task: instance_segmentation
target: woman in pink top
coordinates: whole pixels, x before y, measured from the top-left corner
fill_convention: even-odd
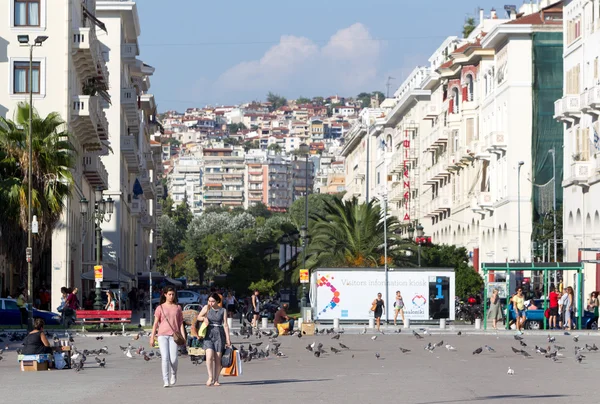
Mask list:
[[[183,317],[181,308],[178,304],[176,292],[173,287],[169,286],[164,288],[160,298],[160,304],[155,311],[155,319],[150,339],[150,346],[154,348],[155,335],[158,335],[158,343],[161,354],[162,362],[162,373],[165,388],[176,384],[176,378],[178,362],[177,351],[178,353],[178,347],[174,340],[173,335],[175,330],[179,330],[180,334],[185,336],[185,328],[183,322]]]

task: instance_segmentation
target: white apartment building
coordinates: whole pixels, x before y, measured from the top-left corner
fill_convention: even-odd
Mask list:
[[[179,206],[185,199],[194,215],[201,215],[203,208],[203,170],[202,161],[199,157],[191,156],[182,156],[174,161],[172,171],[169,175],[167,184],[168,188],[168,193],[174,201],[174,207]]]
[[[149,258],[156,257],[156,210],[157,200],[156,181],[156,175],[161,169],[159,162],[155,163],[150,137],[157,131],[157,124],[155,120],[156,106],[153,95],[149,93],[150,79],[155,69],[138,59],[139,53],[138,38],[140,34],[140,26],[136,2],[130,1],[98,1],[96,2],[97,16],[106,26],[107,32],[98,36],[102,44],[102,49],[108,56],[107,66],[110,75],[109,88],[111,103],[105,110],[109,124],[112,152],[102,158],[109,173],[109,188],[105,193],[115,199],[115,211],[111,221],[102,224],[103,236],[103,261],[120,266],[120,270],[134,279],[136,274],[148,271]]]
[[[563,219],[564,261],[597,260],[597,253],[592,251],[579,253],[579,248],[600,248],[600,216],[597,202],[600,195],[600,145],[599,141],[600,129],[599,117],[600,113],[600,1],[565,0],[564,5],[564,21],[563,28],[564,50],[564,75],[563,96],[555,102],[555,117],[564,123],[564,146],[563,153],[565,168],[563,183],[564,191]],[[600,267],[594,264],[585,264],[585,295],[600,288]],[[569,279],[568,284],[574,283]]]
[[[246,170],[244,152],[242,148],[204,148],[202,154],[202,159],[204,174],[204,192],[203,209],[211,206],[216,207],[243,207],[244,203],[244,181]]]
[[[59,225],[54,231],[50,250],[44,253],[42,265],[34,271],[34,286],[39,287],[43,283],[52,288],[52,307],[58,307],[60,296],[60,287],[67,286],[82,288],[81,273],[88,270],[84,263],[95,259],[94,224],[84,221],[80,212],[80,200],[85,197],[93,207],[95,189],[99,188],[104,190],[108,189],[109,173],[99,156],[108,154],[110,142],[110,127],[103,107],[107,103],[98,90],[110,82],[106,63],[107,55],[102,48],[97,36],[105,33],[97,26],[95,2],[91,0],[77,2],[38,0],[28,2],[9,0],[2,3],[1,8],[5,21],[0,27],[0,37],[3,42],[4,55],[0,60],[0,74],[7,85],[0,88],[0,115],[13,119],[17,103],[30,101],[28,96],[30,85],[33,92],[33,106],[40,116],[44,117],[52,112],[58,112],[67,125],[67,129],[73,134],[72,141],[76,156],[76,164],[73,170],[74,185],[71,197],[66,201],[64,212]],[[0,268],[0,287],[15,291],[22,283],[18,271],[3,264]],[[46,41],[33,49],[33,82],[29,84],[29,48],[20,46],[16,35],[28,35],[31,44],[39,36],[47,36]]]

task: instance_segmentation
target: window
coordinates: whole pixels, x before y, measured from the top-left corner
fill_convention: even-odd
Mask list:
[[[469,74],[468,76],[467,74],[467,101],[473,101],[474,97],[473,98],[474,87],[473,76]]]
[[[32,85],[32,92],[36,94],[40,94],[40,62],[32,62],[32,83],[30,83],[30,67],[29,62],[14,62],[14,74],[13,93],[18,94],[29,93],[30,89],[30,85]]]
[[[40,26],[40,0],[15,0],[14,5],[14,26]]]
[[[16,302],[8,300],[5,300],[5,310],[19,310],[19,308],[16,303]]]

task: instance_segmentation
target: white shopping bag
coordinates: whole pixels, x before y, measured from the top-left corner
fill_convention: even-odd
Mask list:
[[[235,350],[236,360],[237,361],[236,364],[237,368],[238,376],[240,376],[243,374],[242,365],[242,361],[238,350]]]

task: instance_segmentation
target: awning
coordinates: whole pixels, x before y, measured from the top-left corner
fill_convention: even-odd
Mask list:
[[[165,281],[172,284],[173,285],[177,287],[181,287],[182,286],[182,282],[175,280],[169,277],[165,277]]]
[[[91,22],[101,29],[107,33],[107,30],[105,24],[99,20],[89,11],[87,9],[85,6],[82,6],[83,13],[86,17],[90,19]]]
[[[133,279],[132,275],[123,271],[118,272],[116,269],[106,264],[103,264],[103,281],[108,282],[128,283]],[[81,278],[83,280],[95,280],[94,275],[94,270],[82,273]]]
[[[164,275],[159,272],[154,272],[154,271],[151,273],[153,281],[157,280],[161,280],[165,278],[165,275]],[[137,277],[138,279],[145,280],[149,279],[150,272],[138,272]]]

